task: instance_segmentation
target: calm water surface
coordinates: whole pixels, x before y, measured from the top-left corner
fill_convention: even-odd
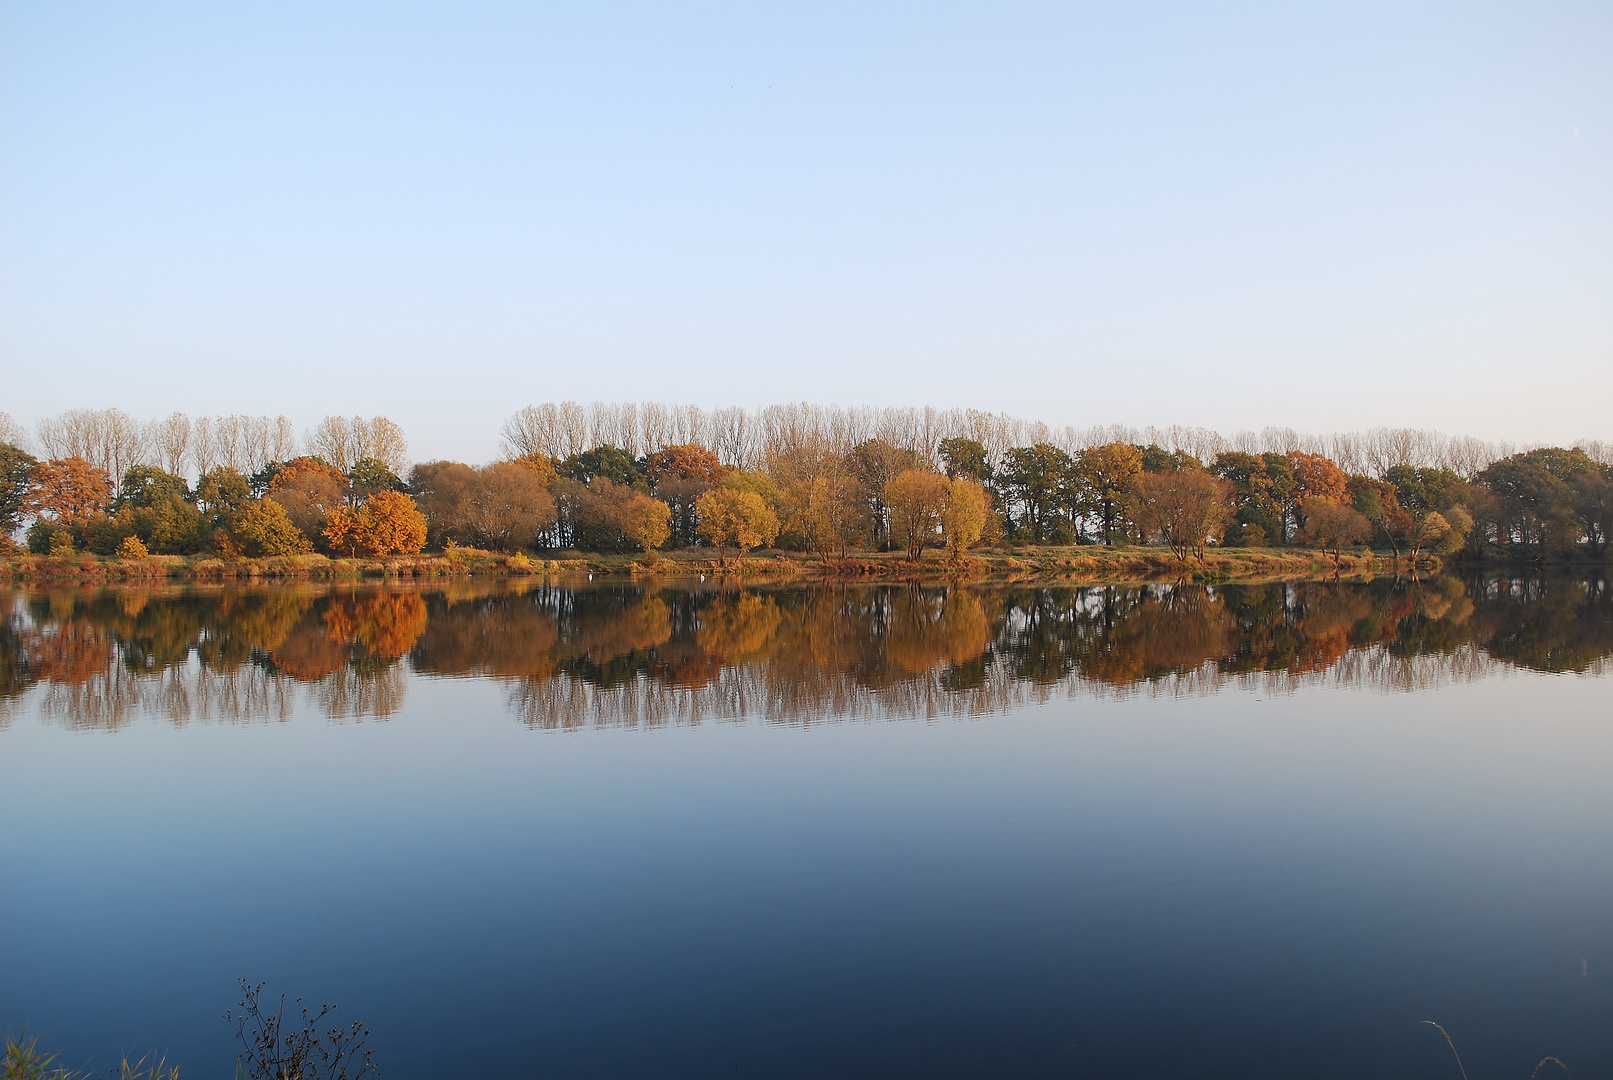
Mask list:
[[[1219,588],[927,589],[556,588],[552,585],[0,592],[0,1028],[32,1027],[74,1067],[106,1070],[124,1049],[166,1051],[193,1078],[230,1075],[234,1050],[221,1015],[244,975],[366,1019],[386,1077],[948,1075],[1454,1077],[1435,1019],[1454,1034],[1473,1077],[1526,1076],[1543,1054],[1562,1056],[1582,1079],[1613,1073],[1613,596],[1599,579],[1441,580]]]

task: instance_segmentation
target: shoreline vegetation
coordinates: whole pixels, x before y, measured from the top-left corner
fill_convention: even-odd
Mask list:
[[[460,577],[470,575],[714,575],[752,578],[1218,582],[1367,575],[1497,563],[1605,565],[1613,516],[1613,446],[1598,442],[1528,449],[1401,428],[1313,437],[1278,428],[1226,437],[1202,428],[1050,428],[978,411],[774,406],[758,410],[566,403],[524,407],[501,428],[502,458],[486,464],[411,460],[402,428],[384,417],[327,417],[299,439],[289,418],[239,416],[142,422],[119,410],[72,410],[40,422],[33,438],[0,413],[0,580],[272,580]]]
[[[1440,558],[1425,556],[1415,564],[1369,551],[1344,554],[1337,562],[1331,554],[1305,549],[1231,549],[1210,551],[1186,564],[1158,547],[1049,547],[974,551],[957,562],[934,553],[914,562],[903,552],[859,552],[842,561],[825,562],[806,552],[754,551],[741,561],[723,560],[709,549],[695,548],[662,553],[653,562],[640,554],[554,552],[553,557],[462,548],[445,553],[381,558],[334,558],[319,554],[249,558],[155,556],[133,559],[91,555],[20,555],[0,560],[0,582],[12,584],[77,582],[120,584],[183,582],[410,580],[437,580],[469,577],[552,578],[574,583],[578,578],[740,578],[750,581],[940,580],[966,582],[1128,583],[1188,580],[1207,583],[1370,578],[1387,573],[1438,573],[1445,568]]]

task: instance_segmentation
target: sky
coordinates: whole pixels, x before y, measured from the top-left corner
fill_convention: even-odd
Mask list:
[[[405,426],[417,457],[492,458],[500,422],[526,403],[571,400],[967,406],[1060,424],[1201,424],[1228,431],[1274,424],[1318,432],[1400,424],[1531,443],[1613,435],[1613,4],[1034,4],[109,4],[0,2],[0,409],[27,425],[67,408],[119,406],[136,415],[287,414],[305,429],[327,413],[387,415]]]

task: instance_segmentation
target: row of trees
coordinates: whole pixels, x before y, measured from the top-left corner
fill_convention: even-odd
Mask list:
[[[327,416],[299,440],[293,422],[286,417],[236,415],[192,418],[178,411],[155,421],[142,421],[116,408],[103,410],[73,409],[39,422],[33,441],[8,417],[0,413],[0,441],[51,459],[82,458],[108,477],[116,495],[127,470],[143,466],[190,479],[223,467],[250,477],[302,453],[321,458],[344,473],[365,458],[379,461],[396,474],[406,471],[409,462],[407,442],[399,425],[386,418]]]
[[[1544,448],[1514,453],[1467,474],[1446,466],[1399,462],[1369,474],[1313,450],[1221,450],[1204,459],[1181,446],[1113,440],[1069,449],[1049,441],[1001,447],[962,433],[927,441],[948,423],[987,422],[986,414],[938,414],[931,410],[814,410],[807,407],[712,413],[651,406],[525,408],[504,426],[507,459],[482,466],[436,460],[405,469],[407,442],[389,420],[329,417],[305,436],[302,454],[258,463],[262,454],[289,454],[289,422],[230,418],[231,424],[170,418],[173,455],[112,471],[126,460],[115,433],[139,427],[118,411],[65,414],[41,426],[40,441],[65,452],[40,460],[15,443],[0,443],[0,531],[9,538],[27,524],[29,549],[272,555],[305,551],[381,555],[460,545],[511,551],[532,548],[625,551],[708,544],[722,554],[775,545],[843,560],[859,549],[902,550],[916,560],[929,547],[947,547],[955,559],[980,540],[1016,544],[1165,544],[1184,561],[1214,546],[1309,545],[1335,554],[1369,542],[1415,558],[1426,552],[1605,553],[1613,480],[1603,447]],[[718,415],[743,434],[752,419],[766,430],[754,462],[720,439],[665,444],[638,454],[618,443],[712,430]],[[258,432],[245,468],[192,453],[194,483],[182,468],[180,445],[217,447],[220,428]],[[555,454],[609,422],[616,440]],[[905,442],[872,436],[847,443],[870,425]]]

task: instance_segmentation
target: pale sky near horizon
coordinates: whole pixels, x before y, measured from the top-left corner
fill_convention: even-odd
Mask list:
[[[404,425],[416,457],[492,457],[501,420],[527,402],[576,400],[972,406],[1058,423],[1202,424],[1228,431],[1277,424],[1315,432],[1400,424],[1526,442],[1613,435],[1613,4],[712,5],[0,4],[0,409],[28,425],[65,408],[119,406],[135,414],[287,413],[304,429],[326,413],[389,415]]]

